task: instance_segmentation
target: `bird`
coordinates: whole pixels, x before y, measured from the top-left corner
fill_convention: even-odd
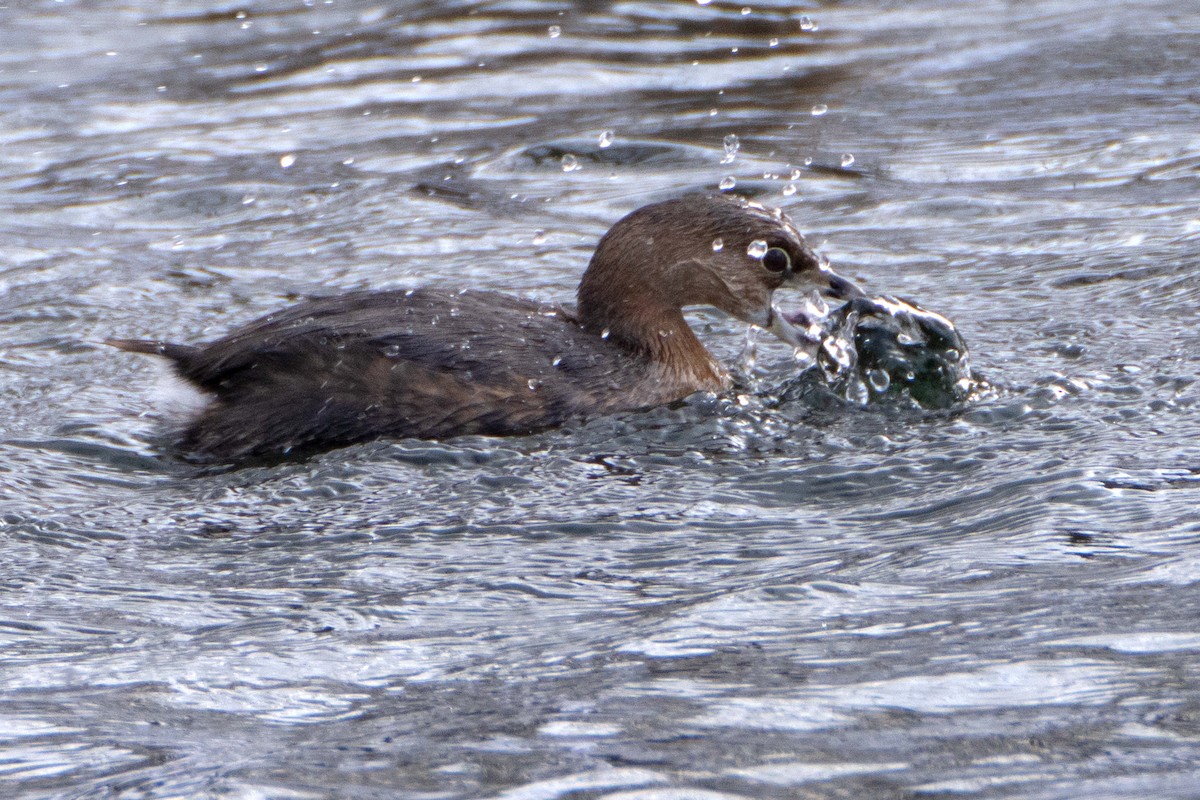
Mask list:
[[[226,462],[288,458],[384,437],[438,439],[470,434],[519,435],[560,426],[567,421],[670,404],[697,392],[724,392],[732,386],[729,373],[700,341],[683,316],[686,308],[710,306],[797,345],[806,336],[772,306],[772,293],[783,286],[818,292],[843,301],[862,295],[856,284],[830,270],[783,211],[731,194],[691,194],[643,206],[617,221],[599,242],[579,284],[575,309],[467,286],[454,286],[355,292],[308,300],[252,321],[213,341],[197,345],[113,337],[105,342],[121,350],[165,357],[177,375],[205,394],[206,405],[175,432],[173,446],[188,460]]]

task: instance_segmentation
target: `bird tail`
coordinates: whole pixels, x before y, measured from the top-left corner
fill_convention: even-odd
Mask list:
[[[105,344],[127,352],[155,355],[166,357],[176,362],[183,362],[187,360],[197,352],[197,348],[193,346],[176,344],[158,340],[108,338],[104,340]]]

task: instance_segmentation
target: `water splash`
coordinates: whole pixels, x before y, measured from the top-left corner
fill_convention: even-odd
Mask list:
[[[890,297],[858,298],[828,314],[820,297],[809,297],[803,310],[788,316],[789,323],[806,329],[806,333],[818,344],[798,362],[803,372],[784,386],[783,395],[790,398],[805,396],[818,391],[831,392],[841,399],[857,405],[898,400],[926,408],[947,408],[967,399],[975,387],[966,343],[948,319],[909,302]]]
[[[743,340],[742,348],[735,362],[739,371],[748,376],[752,375],[757,365],[757,354],[758,328],[754,326],[748,326]]]

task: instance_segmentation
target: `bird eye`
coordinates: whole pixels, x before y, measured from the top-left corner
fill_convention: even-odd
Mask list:
[[[762,258],[762,265],[769,271],[776,273],[781,273],[790,269],[791,265],[791,260],[789,254],[781,248],[777,247],[772,247],[766,251]]]

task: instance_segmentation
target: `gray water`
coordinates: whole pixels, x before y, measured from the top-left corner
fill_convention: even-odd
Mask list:
[[[11,0],[0,6],[0,724],[0,796],[18,798],[501,798],[505,800],[733,800],[737,798],[1200,798],[1200,448],[1197,441],[1200,276],[1200,18],[1191,0],[877,3],[627,2],[269,0],[242,4],[97,0]],[[161,375],[155,363],[96,344],[111,334],[200,341],[301,297],[365,287],[472,286],[566,302],[600,233],[633,207],[733,177],[743,191],[788,209],[815,246],[872,291],[907,297],[956,321],[989,388],[957,411],[779,402],[770,389],[795,373],[788,349],[761,339],[751,368],[741,325],[703,312],[692,320],[721,359],[750,370],[756,391],[514,439],[376,442],[273,468],[200,473],[159,454]]]

